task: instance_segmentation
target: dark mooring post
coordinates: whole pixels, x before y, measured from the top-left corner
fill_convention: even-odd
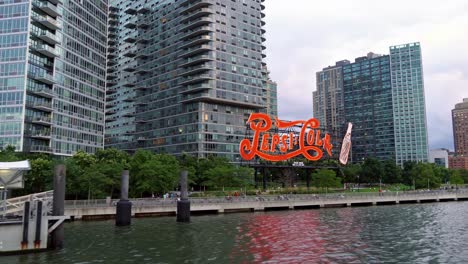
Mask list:
[[[178,200],[177,205],[177,222],[190,222],[190,202],[188,198],[188,188],[187,184],[188,180],[188,172],[183,170],[180,174],[180,200]]]
[[[66,183],[66,169],[65,165],[58,165],[54,168],[53,191],[53,208],[52,212],[54,216],[63,216],[64,214],[65,189]],[[62,223],[52,232],[50,248],[55,249],[62,249],[64,245],[63,243],[64,239],[64,228]]]
[[[128,170],[124,170],[123,172],[122,170],[121,183],[121,196],[119,202],[117,202],[116,217],[116,226],[127,226],[131,224],[131,211],[132,205],[130,201],[128,200],[129,180],[129,172]]]

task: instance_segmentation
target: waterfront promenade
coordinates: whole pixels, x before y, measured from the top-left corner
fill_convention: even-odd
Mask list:
[[[310,194],[286,195],[266,195],[239,197],[197,198],[190,198],[192,214],[217,213],[227,213],[247,211],[258,211],[299,209],[356,206],[367,206],[412,203],[438,202],[457,201],[468,200],[468,190],[464,189],[455,191],[424,191],[402,192],[325,194],[317,195]],[[110,200],[103,199],[99,200],[70,200],[66,201],[65,210],[65,215],[69,216],[73,219],[81,219],[85,220],[100,219],[109,219],[115,216],[117,200]],[[132,216],[137,217],[167,215],[175,215],[177,210],[177,203],[176,199],[146,198],[148,199],[132,199]]]

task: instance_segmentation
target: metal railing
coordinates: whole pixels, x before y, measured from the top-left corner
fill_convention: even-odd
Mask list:
[[[24,202],[28,201],[32,202],[37,200],[44,201],[48,204],[51,204],[52,202],[53,195],[53,191],[47,191],[45,192],[37,193],[18,197],[7,199],[5,208],[0,208],[0,214],[5,215],[22,215],[23,208],[24,204]]]
[[[432,198],[436,199],[441,198],[446,195],[451,195],[462,196],[468,198],[468,190],[460,190],[448,191],[421,191],[399,192],[371,193],[344,193],[322,194],[291,194],[273,195],[241,196],[211,197],[197,197],[189,198],[192,205],[201,205],[231,203],[256,202],[307,201],[327,202],[334,201],[357,201],[368,200],[368,202],[376,200],[385,200],[392,199],[396,200],[415,199],[421,198],[425,199]],[[69,200],[65,201],[65,209],[96,207],[108,207],[115,206],[119,199],[95,199],[93,200]],[[130,199],[134,207],[175,207],[177,204],[177,198],[142,198],[138,199]]]

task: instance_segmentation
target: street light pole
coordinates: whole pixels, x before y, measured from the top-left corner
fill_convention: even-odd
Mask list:
[[[358,193],[360,190],[360,175],[357,175],[358,181]]]

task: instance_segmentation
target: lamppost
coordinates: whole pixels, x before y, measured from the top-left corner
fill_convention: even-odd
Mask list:
[[[360,190],[360,175],[357,175],[358,181],[358,193]]]

